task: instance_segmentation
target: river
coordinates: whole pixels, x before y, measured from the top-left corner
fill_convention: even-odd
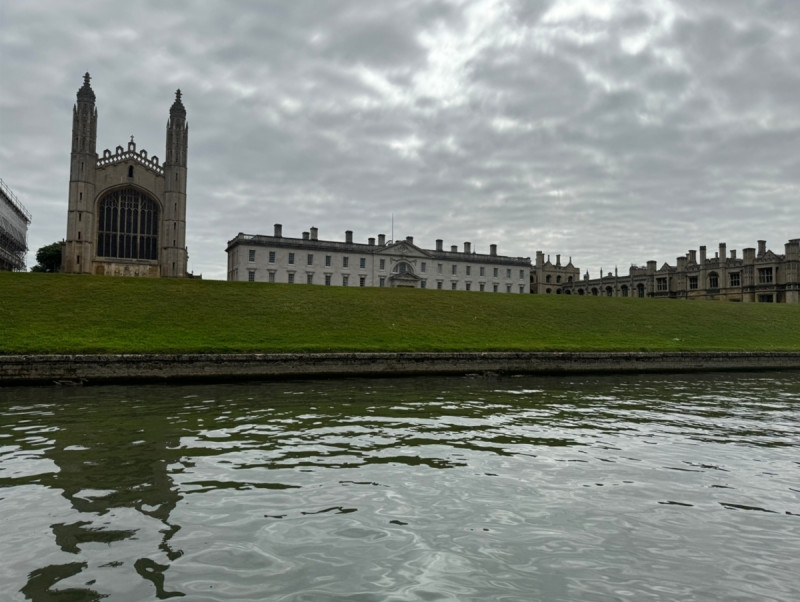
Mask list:
[[[186,599],[194,601],[618,601],[800,601],[800,373],[766,373],[567,377],[472,377],[317,380],[255,383],[0,389],[0,589],[9,600],[49,601]]]

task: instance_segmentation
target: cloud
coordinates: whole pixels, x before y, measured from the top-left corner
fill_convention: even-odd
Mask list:
[[[34,249],[64,236],[72,103],[85,71],[91,71],[99,114],[98,147],[112,148],[135,135],[139,147],[163,156],[164,130],[175,88],[182,88],[190,126],[188,237],[191,269],[213,278],[225,278],[225,243],[239,232],[269,233],[276,222],[291,236],[317,225],[321,238],[343,239],[345,230],[355,230],[356,241],[390,231],[394,215],[395,237],[413,235],[420,245],[473,243],[480,250],[498,242],[500,253],[531,257],[538,250],[573,258],[575,265],[590,270],[657,259],[659,264],[702,244],[743,248],[764,237],[778,252],[787,239],[799,236],[796,94],[800,88],[800,8],[786,2],[688,1],[629,2],[490,0],[229,2],[219,0],[112,4],[96,1],[70,4],[30,0],[2,5],[0,117],[5,138],[0,155],[0,173],[34,215],[29,242]]]

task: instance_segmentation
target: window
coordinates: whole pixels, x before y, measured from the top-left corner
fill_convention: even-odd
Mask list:
[[[511,270],[509,267],[506,271],[506,277],[510,279],[511,277]]]
[[[424,289],[426,288],[426,280],[422,279],[420,283],[420,287]]]
[[[379,269],[381,270],[385,270],[385,259],[380,259],[379,262]]]
[[[657,291],[659,291],[663,292],[668,290],[667,283],[667,278],[663,277],[662,278],[658,278],[656,279]]]
[[[561,283],[562,279],[561,275],[558,275],[556,278],[556,283]],[[521,272],[520,278],[523,278],[522,271]]]
[[[507,293],[511,293],[511,285],[509,284],[507,285],[506,286],[506,291]]]
[[[736,287],[740,286],[740,273],[736,272],[738,273],[733,273],[729,274],[730,286],[732,287]]]
[[[761,303],[773,303],[774,299],[772,294],[761,294],[759,295],[758,296],[758,302]]]
[[[325,286],[330,286],[331,284],[331,275],[329,274],[325,274]]]
[[[468,282],[466,284],[466,290],[469,291],[471,290],[471,284],[472,283]]]
[[[326,255],[325,258],[325,265],[326,267],[330,267],[331,265],[331,257],[330,255]]]
[[[485,290],[485,285],[484,283],[480,283],[479,288],[480,292],[484,292]]]
[[[308,254],[307,257],[307,265],[313,265],[313,254]]]
[[[442,281],[437,281],[437,289],[440,290],[443,288],[443,284]]]
[[[718,274],[714,272],[713,272],[709,274],[708,284],[709,288],[718,288],[719,286],[719,281]]]
[[[519,292],[520,294],[524,294],[525,290],[525,286],[524,285],[520,285],[519,288]]]
[[[365,285],[365,278],[364,276],[360,276],[359,279],[359,285],[360,287],[364,287]]]
[[[644,284],[638,284],[637,287],[637,295],[640,299],[645,297],[645,288]]]
[[[453,281],[451,284],[451,289],[453,290],[457,290],[457,282]]]
[[[485,276],[485,267],[481,266],[479,269],[479,274],[481,277]]]
[[[524,279],[524,270],[521,269],[519,272],[519,277],[520,279]],[[556,282],[560,282],[561,278],[559,275]]]
[[[253,271],[249,271],[248,274],[248,281],[250,282],[254,282],[255,280],[255,272]]]
[[[621,289],[621,293],[622,297],[628,297],[629,290],[627,286],[626,285],[622,285]]]
[[[346,287],[347,285],[348,287],[349,280],[349,276],[347,275],[343,275],[342,278],[342,285]]]
[[[365,269],[366,267],[366,259],[365,257],[361,257],[360,260],[360,267],[361,269]]]
[[[495,267],[494,269],[493,267],[493,277],[497,278],[499,273],[499,269]]]
[[[294,264],[295,262],[295,254],[292,252],[291,251],[288,255],[288,263],[290,264]]]
[[[314,274],[312,273],[307,273],[307,284],[313,284],[313,278]]]
[[[443,264],[439,263],[438,265],[437,263],[437,271],[439,274],[443,273]]]
[[[466,266],[466,275],[469,276],[471,275],[471,266],[467,265],[469,266]]]
[[[349,257],[346,256],[342,258],[342,264],[343,268],[348,268],[349,266]]]
[[[545,280],[546,283],[550,283],[551,281],[551,275],[546,275]]]
[[[773,267],[767,268],[759,268],[758,271],[759,284],[769,284],[773,282]]]
[[[457,264],[456,266],[455,264],[451,266],[451,273],[452,275],[456,275],[457,273]]]
[[[275,263],[276,256],[275,251],[270,251],[269,254],[269,260],[268,258],[269,263]]]
[[[295,281],[295,274],[292,272],[291,271],[288,275],[288,283],[293,284]]]
[[[689,279],[689,288],[690,290],[694,290],[698,289],[698,277],[694,276],[690,276]]]
[[[154,260],[158,260],[158,242],[159,208],[155,201],[145,194],[131,188],[128,188],[107,193],[100,202],[98,208],[98,225],[97,256],[105,257]]]
[[[421,262],[420,272],[424,273],[426,272],[426,262]]]
[[[275,273],[274,271],[270,271],[268,275],[268,278],[269,282],[274,283],[275,281]]]
[[[385,287],[385,277],[380,277],[379,282],[379,286],[381,287]]]
[[[498,286],[497,284],[493,284],[493,292],[497,293],[498,291]]]

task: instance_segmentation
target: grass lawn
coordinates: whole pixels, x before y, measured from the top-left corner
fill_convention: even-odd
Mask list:
[[[117,278],[76,275],[0,272],[0,354],[97,353],[312,352],[343,351],[515,351],[570,350],[593,351],[765,351],[800,350],[800,305],[750,304],[722,302],[505,294],[408,289],[340,287],[190,280]]]

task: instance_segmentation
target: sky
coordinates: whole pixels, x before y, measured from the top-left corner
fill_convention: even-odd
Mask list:
[[[720,241],[739,251],[763,239],[777,253],[800,229],[800,2],[779,0],[290,0],[180,0],[102,1],[4,0],[0,5],[0,176],[30,212],[28,266],[35,264],[35,249],[65,237],[73,103],[86,71],[91,74],[98,109],[98,154],[134,139],[139,149],[164,157],[166,122],[176,89],[181,89],[189,123],[187,230],[190,270],[212,280],[226,278],[226,243],[239,233],[272,234],[274,223],[283,223],[283,235],[299,237],[315,225],[321,239],[343,241],[347,229],[358,243],[382,233],[398,239],[411,235],[421,248],[434,248],[436,239],[483,253],[498,243],[498,254],[534,258],[539,250],[593,275],[656,259],[660,265],[706,244],[712,257]]]

